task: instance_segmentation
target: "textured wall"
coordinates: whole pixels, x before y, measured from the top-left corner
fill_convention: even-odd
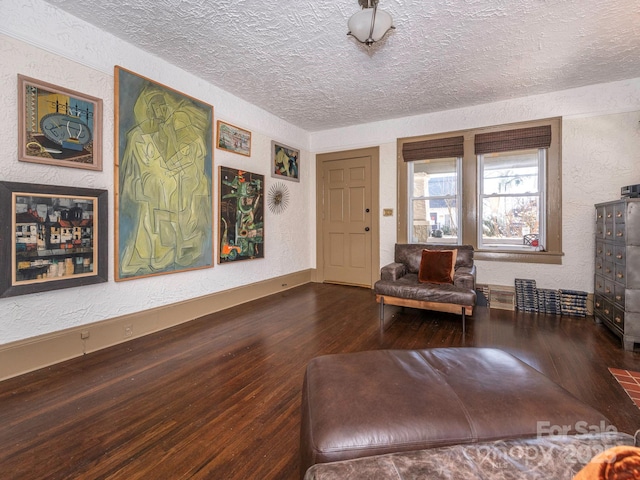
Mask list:
[[[483,283],[513,285],[513,278],[524,278],[535,279],[539,288],[563,288],[593,292],[595,211],[593,204],[620,198],[620,186],[640,183],[640,111],[589,117],[568,118],[563,121],[563,249],[565,254],[562,265],[530,265],[488,262],[479,262],[479,280]]]
[[[380,237],[382,265],[393,261],[393,247],[396,240],[396,138],[559,116],[563,116],[563,249],[565,254],[562,265],[547,265],[478,261],[478,282],[487,284],[514,285],[514,278],[536,279],[539,288],[562,288],[593,292],[593,263],[594,203],[619,198],[621,186],[640,182],[640,78],[611,83],[450,111],[315,133],[311,134],[311,150],[319,152],[343,150],[381,144],[381,177],[380,194],[381,208],[394,208],[394,217],[382,217]]]
[[[0,137],[0,180],[46,184],[84,186],[109,190],[109,283],[0,299],[0,344],[35,336],[186,300],[313,267],[315,238],[313,228],[314,162],[308,151],[308,134],[301,130],[144,52],[113,37],[91,29],[75,18],[49,6],[38,18],[29,18],[27,1],[3,11],[4,31],[10,28],[12,36],[29,36],[29,43],[0,34],[0,89],[3,93],[0,123],[3,133]],[[250,158],[214,149],[214,175],[217,183],[217,166],[222,165],[265,174],[266,190],[276,181],[270,177],[270,141],[274,139],[301,149],[301,183],[286,182],[290,192],[290,206],[282,215],[274,215],[265,207],[266,227],[265,258],[222,265],[207,269],[114,283],[113,150],[113,65],[119,64],[213,105],[215,117],[252,131],[252,154]],[[104,127],[103,172],[17,162],[17,77],[19,73],[101,98],[104,106]],[[217,201],[214,202],[215,226],[217,219]],[[30,44],[46,46],[46,50]],[[217,190],[214,183],[214,201]],[[218,238],[216,226],[214,238]]]
[[[621,184],[640,183],[639,160],[640,78],[469,108],[314,133],[308,133],[169,64],[38,0],[2,1],[3,18],[0,24],[0,87],[4,93],[0,119],[3,134],[0,138],[0,179],[60,185],[83,185],[110,190],[109,230],[113,235],[113,66],[118,64],[214,105],[216,117],[253,131],[253,150],[251,159],[215,149],[215,166],[224,165],[266,174],[267,188],[271,138],[302,149],[301,184],[290,182],[291,206],[283,216],[267,215],[265,259],[218,266],[209,269],[117,283],[113,281],[113,241],[109,245],[109,283],[5,299],[0,299],[0,344],[177,302],[315,266],[315,183],[312,177],[316,163],[310,152],[324,152],[379,145],[381,154],[380,208],[396,208],[396,137],[401,137],[555,116],[564,116],[564,171],[563,194],[565,259],[562,266],[479,262],[479,282],[512,285],[514,277],[535,278],[541,287],[592,290],[593,203],[618,197]],[[104,171],[88,173],[82,170],[17,162],[17,106],[16,89],[18,72],[104,99]],[[395,217],[381,217],[381,263],[392,260],[396,234]]]

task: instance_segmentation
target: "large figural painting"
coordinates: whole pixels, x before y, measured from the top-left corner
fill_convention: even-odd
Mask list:
[[[212,165],[213,107],[207,104],[117,66],[115,72],[116,98],[116,140],[117,150],[116,167],[116,280],[124,280],[213,266],[212,209]]]

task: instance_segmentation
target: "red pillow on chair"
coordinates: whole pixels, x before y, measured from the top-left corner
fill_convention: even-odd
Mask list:
[[[418,274],[418,280],[422,283],[453,283],[454,270],[457,256],[457,250],[431,250],[423,249],[422,256]]]

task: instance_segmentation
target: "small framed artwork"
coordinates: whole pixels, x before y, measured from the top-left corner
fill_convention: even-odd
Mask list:
[[[219,220],[219,264],[264,257],[264,175],[249,172],[221,166],[219,170],[220,191],[219,207],[220,211]]]
[[[19,161],[102,171],[102,100],[18,74],[19,142],[18,157]]]
[[[300,150],[290,147],[275,141],[271,141],[271,147],[272,163],[271,170],[272,168],[271,177],[300,182],[299,171]]]
[[[217,123],[217,148],[246,156],[251,156],[251,132],[218,120]]]
[[[0,224],[0,255],[9,261],[0,263],[0,297],[6,297],[107,282],[108,222],[107,208],[108,192],[104,190],[11,182],[2,181],[0,185],[0,217],[8,220]]]

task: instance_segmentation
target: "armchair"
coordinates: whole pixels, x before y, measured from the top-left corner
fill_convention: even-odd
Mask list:
[[[475,284],[476,278],[476,269],[473,258],[474,248],[470,245],[395,244],[394,262],[381,268],[381,279],[373,285],[377,301],[380,305],[380,323],[384,326],[384,304],[462,314],[463,332],[465,331],[465,315],[472,315],[476,300]],[[457,250],[457,254],[452,283],[426,283],[419,281],[418,276],[423,250]]]

